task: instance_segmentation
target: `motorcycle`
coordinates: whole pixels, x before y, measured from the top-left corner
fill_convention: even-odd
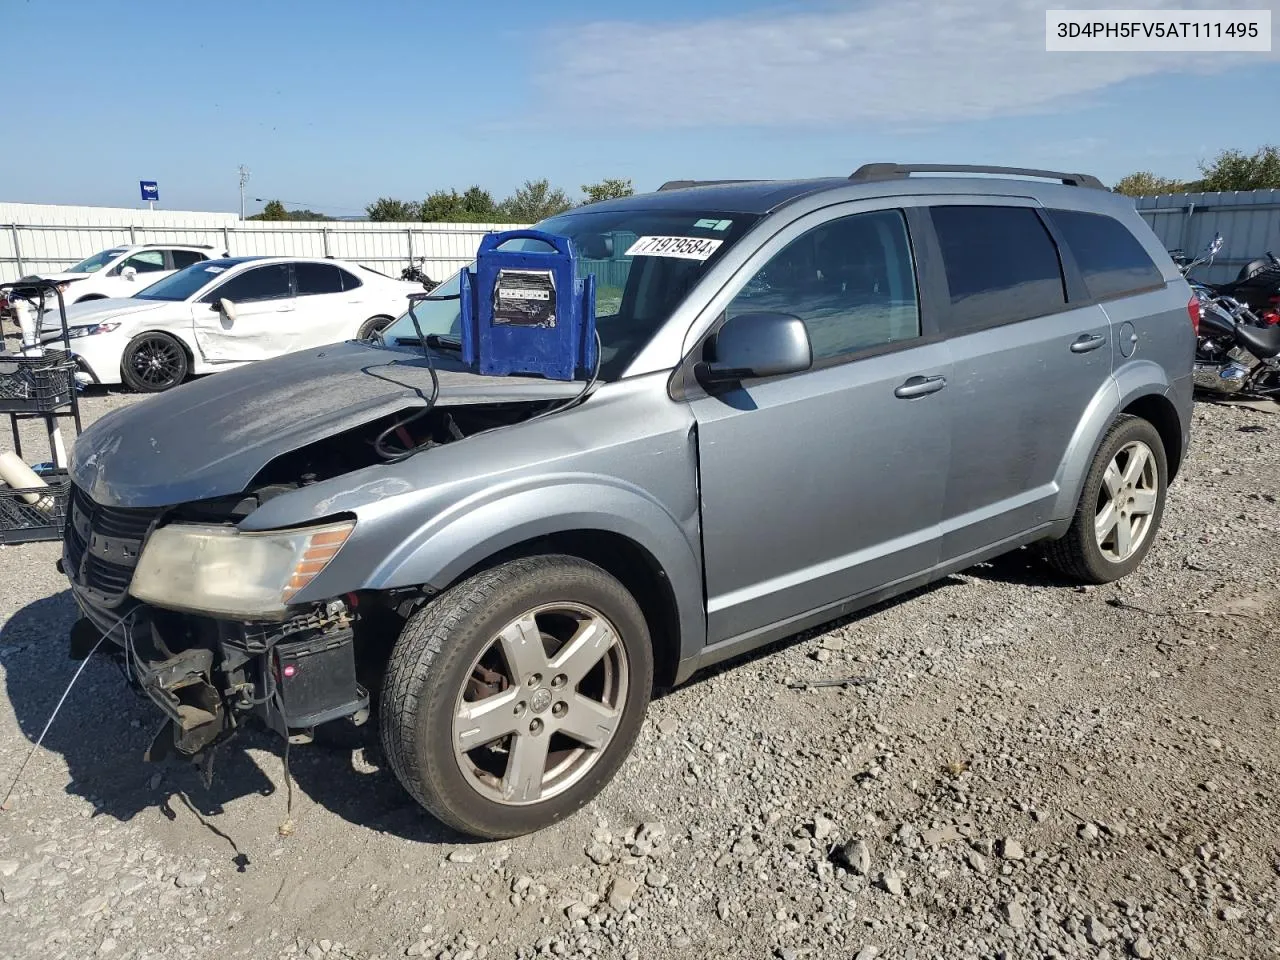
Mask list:
[[[425,257],[420,257],[416,262],[402,270],[400,277],[403,280],[421,283],[425,290],[429,292],[438,286],[438,282],[432,280],[424,271]]]
[[[1275,399],[1280,397],[1280,325],[1264,324],[1247,305],[1229,296],[1203,296],[1197,291],[1200,302],[1200,314],[1193,371],[1193,381],[1197,389],[1219,395],[1241,394]]]
[[[1214,284],[1190,277],[1190,271],[1201,264],[1211,264],[1225,242],[1218,232],[1214,237],[1200,256],[1189,262],[1178,250],[1170,251],[1182,274],[1197,292],[1212,297],[1224,296],[1244,304],[1250,309],[1250,316],[1244,320],[1263,326],[1280,326],[1280,259],[1269,250],[1264,257],[1254,259],[1242,267],[1234,281]]]

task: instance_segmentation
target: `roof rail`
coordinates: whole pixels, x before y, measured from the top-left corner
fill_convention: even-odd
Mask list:
[[[739,179],[732,179],[728,180],[674,180],[665,182],[658,188],[658,192],[669,190],[703,186],[755,182],[755,181]]]
[[[852,181],[865,182],[905,178],[912,173],[972,173],[1044,178],[1059,181],[1063,184],[1105,190],[1109,189],[1097,178],[1091,175],[1025,168],[978,165],[869,163],[861,166],[848,178]]]

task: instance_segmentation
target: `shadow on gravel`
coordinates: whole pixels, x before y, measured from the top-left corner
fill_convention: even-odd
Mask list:
[[[702,669],[697,673],[682,687],[657,691],[656,695],[660,697],[699,683],[752,662],[769,656],[789,647],[855,623],[889,609],[950,587],[963,585],[963,581],[951,576],[942,579],[864,608],[852,613],[799,632]]]
[[[982,580],[1023,586],[1063,588],[1073,583],[1060,575],[1047,563],[1036,549],[1024,547],[961,571],[966,575]]]
[[[249,861],[237,846],[233,821],[218,822],[228,804],[252,795],[274,798],[251,809],[273,825],[285,822],[287,795],[283,764],[283,740],[264,731],[249,728],[217,750],[211,785],[207,788],[195,767],[180,759],[148,764],[142,756],[161,724],[161,714],[148,698],[131,690],[120,666],[104,655],[105,643],[76,682],[19,784],[20,794],[41,772],[43,750],[62,755],[69,772],[65,792],[91,801],[95,816],[106,815],[125,822],[152,807],[171,820],[177,816],[176,803],[187,805],[213,834],[225,841],[235,863],[243,870]],[[407,794],[377,755],[375,729],[371,725],[319,732],[314,744],[289,748],[295,819],[302,795],[350,823],[418,842],[461,843],[468,841],[426,814]],[[0,629],[0,661],[4,668],[7,695],[23,735],[34,745],[79,664],[69,659],[67,637],[78,613],[68,590],[19,609]],[[15,753],[15,763],[0,771],[0,796],[7,789],[29,747]],[[245,748],[276,754],[260,768]],[[372,761],[355,766],[357,753]]]

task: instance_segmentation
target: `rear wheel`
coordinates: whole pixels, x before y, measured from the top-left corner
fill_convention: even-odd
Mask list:
[[[1075,515],[1065,537],[1045,545],[1045,558],[1062,573],[1087,583],[1108,583],[1128,575],[1140,565],[1152,546],[1163,515],[1167,484],[1167,459],[1160,435],[1148,421],[1125,414],[1111,427],[1100,446],[1086,480]]]
[[[387,327],[392,321],[392,317],[382,316],[375,316],[365,321],[359,329],[357,336],[357,340],[370,340],[374,335]]]
[[[185,349],[177,339],[165,333],[153,332],[143,334],[133,339],[126,347],[122,357],[121,370],[122,378],[126,385],[135,390],[143,392],[160,392],[178,385],[186,379],[189,371],[189,364]]]
[[[632,748],[647,708],[653,677],[652,649],[646,623],[636,601],[618,581],[596,566],[568,555],[516,559],[475,575],[424,607],[409,620],[392,653],[380,708],[380,725],[385,755],[406,789],[441,822],[468,834],[491,839],[522,835],[558,822],[588,803],[612,778]]]

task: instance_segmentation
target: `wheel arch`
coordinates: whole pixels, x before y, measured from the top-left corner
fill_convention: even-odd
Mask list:
[[[191,343],[189,343],[184,335],[176,331],[157,328],[147,328],[136,332],[129,335],[121,347],[116,371],[120,378],[121,383],[126,383],[123,372],[126,356],[131,345],[141,337],[152,335],[163,335],[169,337],[177,342],[183,350],[187,363],[187,377],[195,373],[198,356]]]
[[[564,553],[593,562],[620,580],[637,599],[649,625],[660,683],[673,684],[678,663],[697,656],[705,642],[705,615],[700,554],[680,523],[659,504],[630,488],[578,478],[575,482],[536,485],[436,519],[405,539],[365,579],[361,589],[376,590],[422,587],[437,593],[498,562],[529,553]],[[329,588],[316,582],[317,596]]]

